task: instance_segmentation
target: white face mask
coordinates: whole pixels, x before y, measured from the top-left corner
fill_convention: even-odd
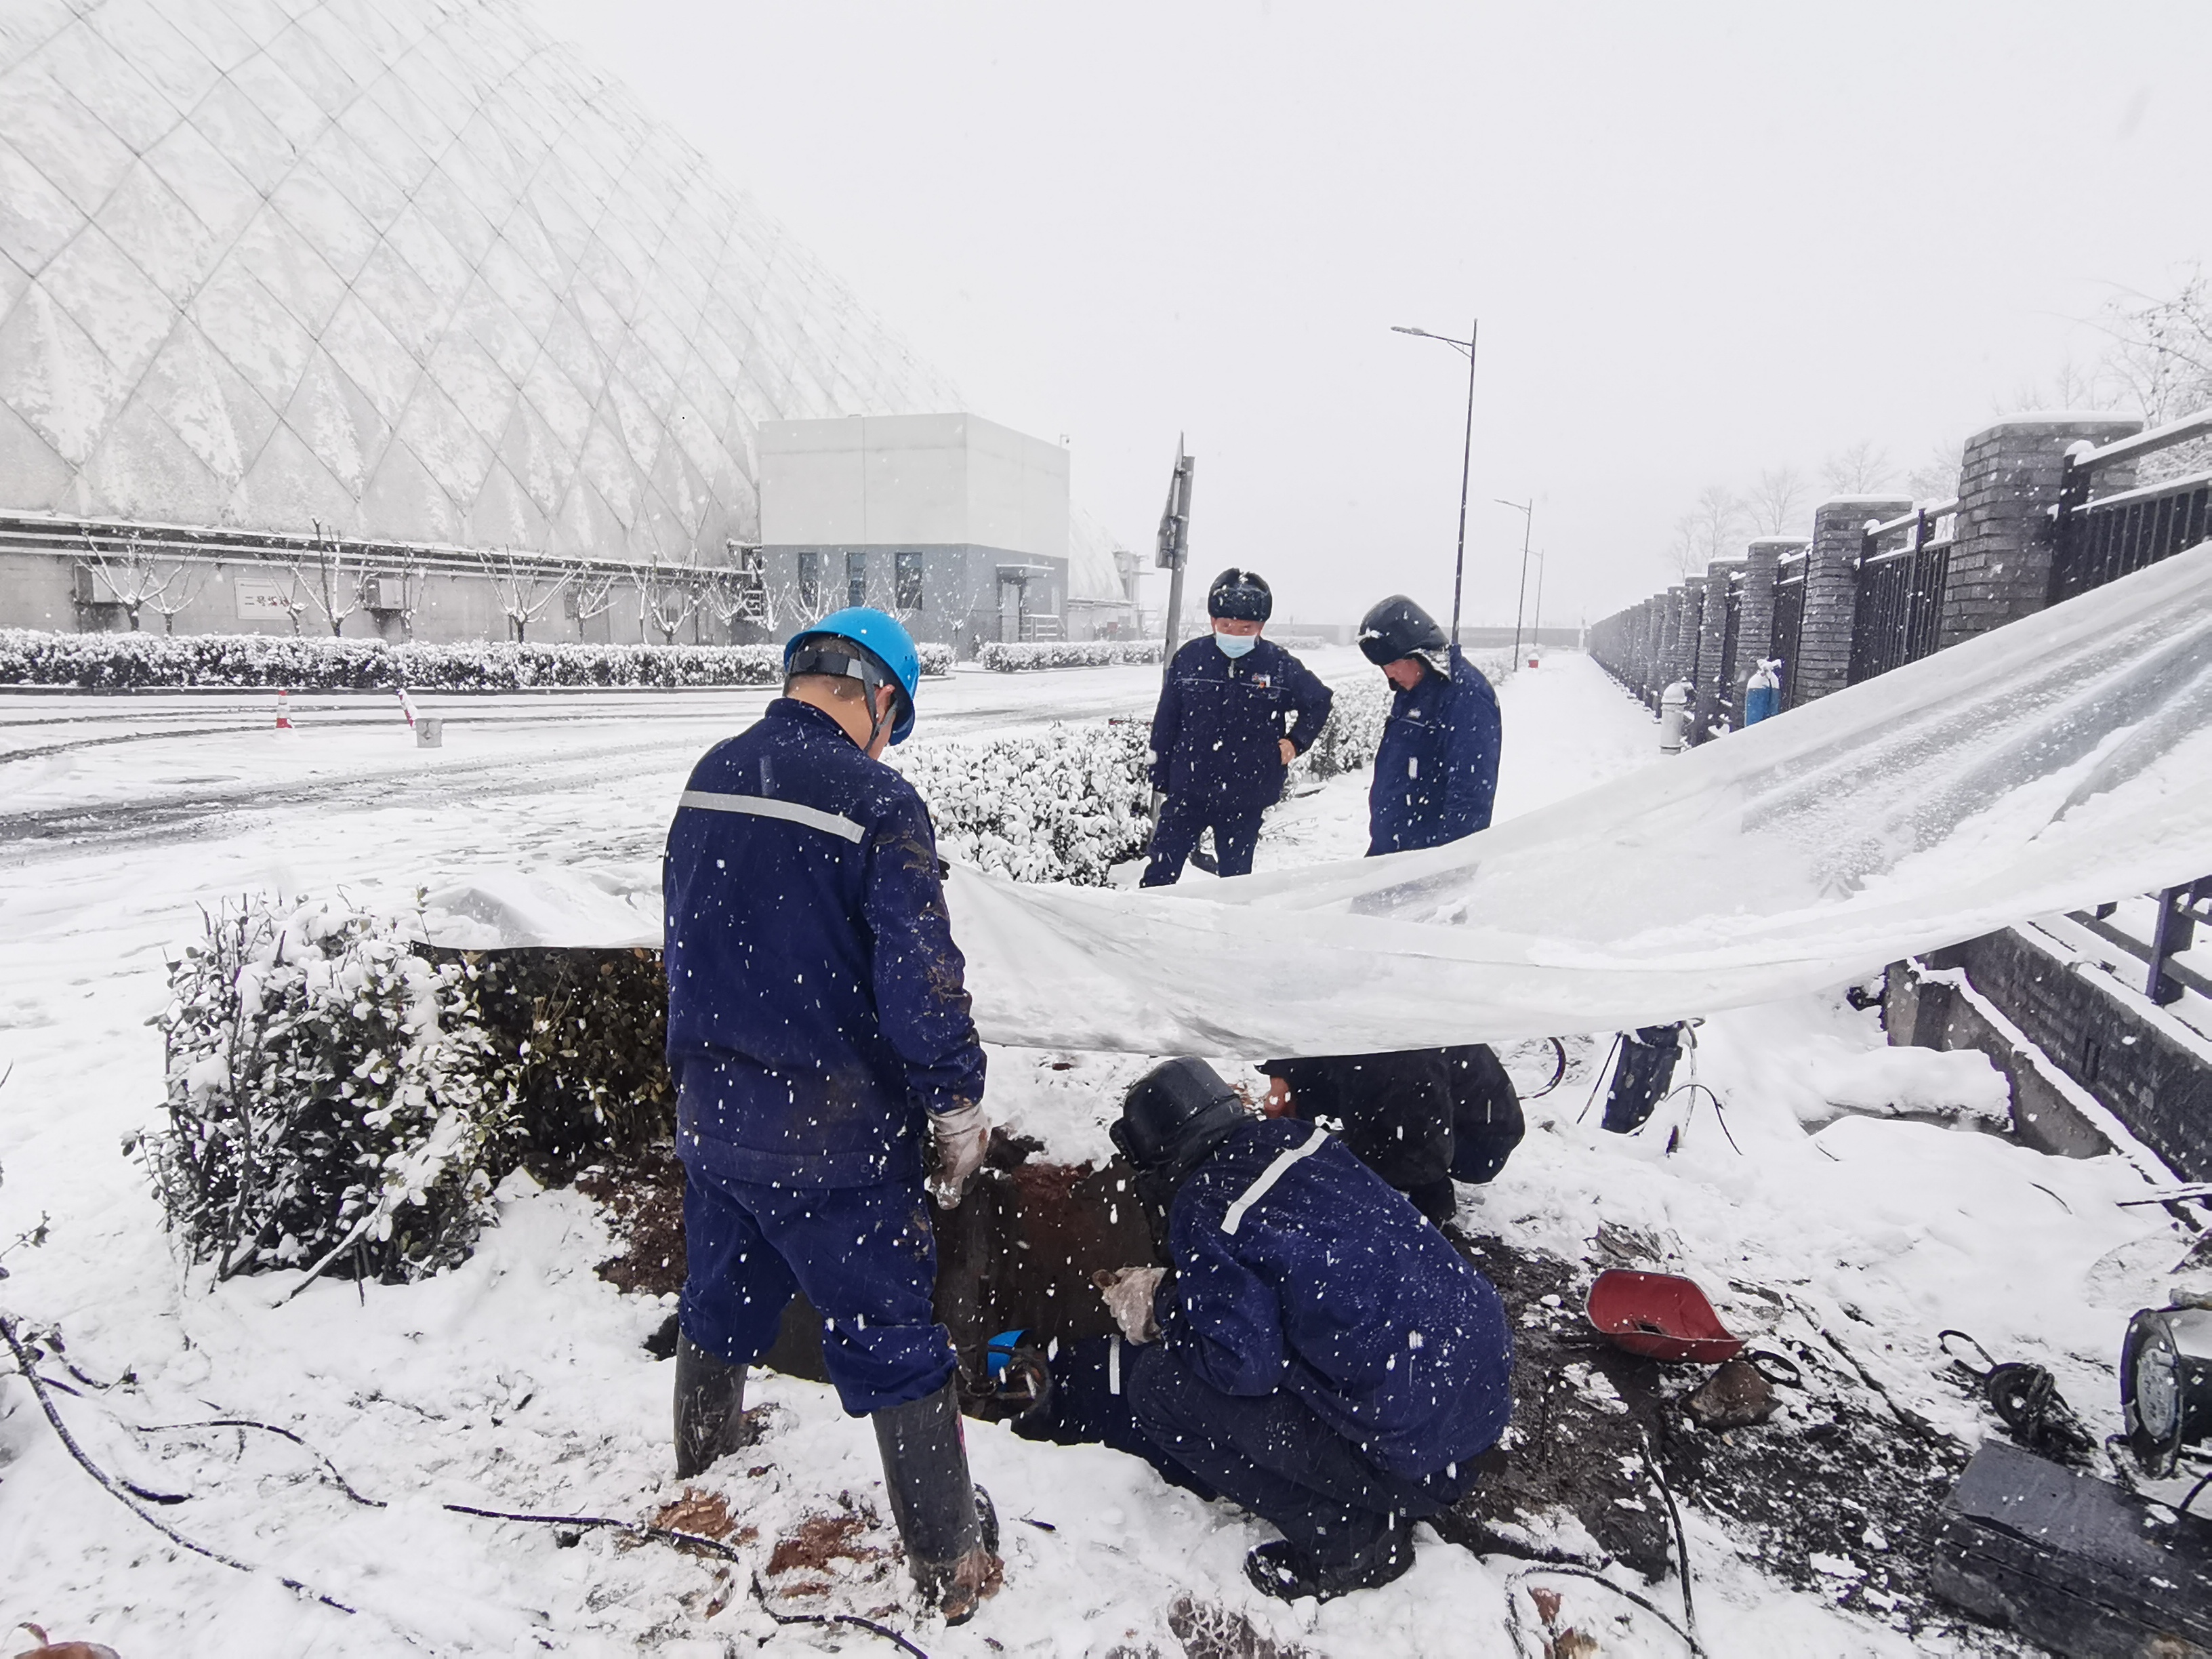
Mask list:
[[[1212,635],[1214,642],[1224,654],[1233,659],[1240,658],[1250,652],[1258,641],[1259,635],[1232,635],[1217,631]]]

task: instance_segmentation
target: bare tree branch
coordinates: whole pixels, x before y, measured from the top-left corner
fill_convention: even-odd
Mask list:
[[[499,605],[508,623],[514,642],[526,642],[527,627],[539,617],[578,574],[574,567],[561,568],[556,577],[538,556],[519,553],[512,546],[501,549],[477,549],[476,558],[492,582]]]

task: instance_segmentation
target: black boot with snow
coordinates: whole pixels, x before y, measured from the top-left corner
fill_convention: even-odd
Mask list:
[[[1353,1591],[1386,1585],[1409,1571],[1413,1562],[1411,1520],[1401,1514],[1394,1514],[1386,1532],[1376,1543],[1351,1562],[1322,1566],[1307,1559],[1288,1541],[1280,1540],[1258,1546],[1248,1553],[1245,1565],[1248,1580],[1268,1596],[1288,1601],[1310,1597],[1324,1602]]]
[[[687,1480],[702,1474],[720,1458],[751,1443],[754,1426],[743,1413],[746,1365],[720,1362],[679,1334],[677,1349],[674,1398],[674,1431],[677,1476]]]
[[[1003,1569],[996,1553],[997,1529],[988,1497],[969,1476],[955,1388],[950,1382],[933,1395],[872,1413],[892,1516],[905,1548],[910,1571],[926,1601],[939,1607],[948,1625],[961,1625],[972,1617],[981,1601],[999,1589]]]

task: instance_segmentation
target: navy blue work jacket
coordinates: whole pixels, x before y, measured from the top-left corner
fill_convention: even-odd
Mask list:
[[[1235,812],[1259,811],[1279,799],[1286,771],[1278,744],[1286,735],[1301,754],[1319,734],[1328,717],[1334,694],[1291,653],[1262,637],[1243,658],[1232,659],[1218,649],[1209,632],[1177,650],[1166,676],[1152,730],[1152,783],[1172,797]]]
[[[1370,796],[1371,855],[1443,845],[1489,827],[1501,753],[1501,721],[1495,694],[1480,672],[1454,649],[1449,679],[1430,668],[1413,689],[1396,691],[1375,761]]]
[[[952,1109],[981,1099],[986,1066],[964,987],[964,961],[952,940],[929,817],[919,794],[894,769],[867,757],[827,713],[791,699],[777,699],[752,728],[714,747],[695,767],[669,831],[664,872],[668,1060],[678,1085],[678,1150],[738,1182],[837,1188],[920,1178],[927,1112]]]
[[[1498,1441],[1510,1416],[1511,1338],[1499,1296],[1414,1206],[1322,1128],[1289,1118],[1242,1126],[1182,1183],[1170,1206],[1168,1243],[1176,1273],[1162,1285],[1154,1307],[1164,1340],[1180,1360],[1212,1386],[1235,1396],[1261,1396],[1286,1388],[1382,1470],[1416,1480],[1472,1458]]]

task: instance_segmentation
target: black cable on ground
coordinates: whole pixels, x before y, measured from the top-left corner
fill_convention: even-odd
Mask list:
[[[1690,1107],[1694,1109],[1694,1091],[1703,1091],[1711,1103],[1717,1120],[1731,1148],[1742,1157],[1741,1148],[1735,1140],[1726,1123],[1724,1111],[1716,1092],[1707,1085],[1693,1080],[1670,1090],[1657,1104],[1663,1105],[1676,1096],[1687,1092],[1693,1094]],[[1685,1127],[1688,1121],[1686,1114]]]
[[[59,1414],[45,1380],[36,1373],[31,1354],[19,1338],[14,1321],[0,1314],[0,1337],[4,1339],[51,1425],[75,1461],[107,1492],[141,1520],[185,1550],[247,1574],[268,1572],[293,1592],[350,1615],[358,1610],[276,1570],[255,1565],[189,1539],[142,1507],[118,1482],[102,1471],[81,1448]]]
[[[1562,1040],[1557,1037],[1543,1039],[1553,1048],[1555,1058],[1554,1070],[1551,1078],[1542,1087],[1522,1097],[1524,1102],[1542,1098],[1557,1089],[1565,1079],[1568,1068],[1568,1058]]]
[[[1709,1659],[1699,1640],[1650,1599],[1592,1569],[1562,1563],[1527,1567],[1509,1576],[1506,1589],[1510,1632],[1517,1650],[1526,1652],[1521,1640],[1521,1620],[1515,1593],[1529,1578],[1553,1574],[1569,1575],[1596,1583],[1652,1615],[1684,1643],[1694,1659]]]
[[[53,1406],[46,1381],[35,1373],[29,1352],[19,1340],[13,1322],[0,1314],[0,1330],[58,1437],[80,1466],[136,1515],[182,1547],[243,1572],[270,1571],[193,1541],[140,1508],[125,1492],[139,1490],[110,1477],[85,1455]],[[443,1510],[473,1517],[584,1529],[613,1529],[643,1539],[697,1548],[743,1565],[745,1559],[737,1548],[702,1534],[607,1516],[553,1515],[508,1511],[447,1502]],[[254,1419],[224,1418],[188,1423],[139,1426],[136,1431],[149,1435],[215,1428],[250,1429],[280,1436],[315,1456],[346,1498],[360,1506],[381,1510],[389,1504],[359,1492],[325,1454],[291,1430]],[[750,1591],[763,1613],[780,1626],[849,1626],[887,1640],[918,1659],[929,1656],[899,1632],[855,1613],[787,1613],[772,1606],[757,1571],[750,1578]],[[358,1610],[282,1573],[275,1574],[288,1589],[349,1614]],[[183,1496],[144,1495],[155,1503],[186,1502]]]
[[[1671,1525],[1680,1571],[1685,1635],[1694,1650],[1698,1648],[1692,1588],[1692,1575],[1685,1527],[1677,1504],[1651,1446],[1649,1432],[1638,1425],[1638,1436],[1644,1462],[1662,1498]]]

